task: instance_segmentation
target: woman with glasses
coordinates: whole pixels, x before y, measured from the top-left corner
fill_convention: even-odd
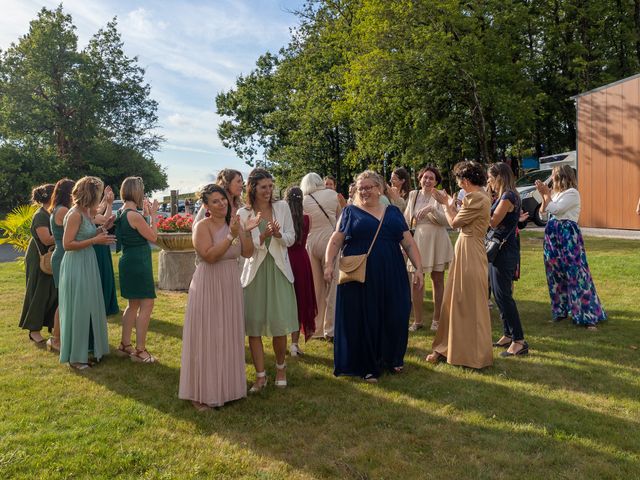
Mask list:
[[[374,384],[385,369],[395,374],[402,372],[408,337],[407,327],[411,306],[410,290],[401,246],[416,268],[417,274],[414,278],[414,285],[420,289],[422,280],[422,262],[417,248],[401,211],[393,205],[385,206],[379,201],[385,186],[381,176],[372,171],[365,171],[358,176],[356,182],[357,194],[355,203],[346,207],[342,212],[339,223],[328,244],[325,261],[325,280],[330,283],[336,274],[334,267],[338,253],[342,251],[342,256],[369,254],[366,260],[366,275],[363,283],[352,281],[341,283],[337,288],[334,348],[334,375],[358,376]]]

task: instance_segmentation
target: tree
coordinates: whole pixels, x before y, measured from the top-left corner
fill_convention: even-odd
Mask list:
[[[12,160],[22,168],[10,179],[19,180],[19,187],[9,197],[9,203],[14,204],[27,194],[23,182],[36,183],[45,173],[49,182],[66,175],[75,177],[114,169],[105,161],[113,161],[113,155],[105,153],[115,149],[128,157],[129,171],[119,171],[120,177],[143,171],[154,179],[150,182],[155,188],[166,188],[166,174],[150,157],[163,139],[153,132],[157,126],[157,103],[150,98],[150,86],[144,83],[144,70],[136,64],[138,59],[125,56],[115,18],[95,34],[83,50],[79,51],[72,18],[60,6],[54,10],[43,8],[31,23],[29,32],[0,54],[0,161],[9,166]],[[40,173],[30,168],[34,161],[44,170]],[[4,174],[5,178],[16,168],[9,168]]]

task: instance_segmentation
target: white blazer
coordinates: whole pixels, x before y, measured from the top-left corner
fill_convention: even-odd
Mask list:
[[[281,227],[281,238],[271,237],[269,248],[267,249],[266,242],[260,245],[260,232],[258,226],[252,230],[252,239],[255,246],[253,256],[245,260],[241,276],[241,281],[243,288],[249,285],[254,278],[260,266],[269,252],[274,259],[277,266],[292,284],[294,281],[294,277],[290,263],[287,248],[295,243],[295,232],[292,218],[289,206],[285,201],[277,201],[272,204],[273,214],[273,219],[278,221]],[[238,210],[238,214],[243,226],[249,218],[255,216],[254,211],[244,207]]]

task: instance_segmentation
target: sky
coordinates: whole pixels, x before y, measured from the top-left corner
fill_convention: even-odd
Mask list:
[[[146,71],[145,79],[151,86],[151,95],[159,104],[159,132],[166,140],[154,157],[167,171],[169,187],[187,193],[214,179],[218,171],[227,166],[247,173],[251,168],[230,150],[223,147],[217,135],[217,127],[222,120],[215,112],[215,95],[233,87],[238,76],[252,71],[258,57],[267,51],[276,52],[288,43],[291,28],[297,26],[297,19],[292,12],[302,4],[303,0],[150,0],[146,1],[124,0],[65,0],[63,4],[64,11],[72,16],[79,39],[79,48],[83,48],[94,34],[116,15],[127,56],[138,56],[139,63]],[[43,6],[54,10],[61,0],[0,0],[0,48],[4,50],[28,31],[30,22]]]

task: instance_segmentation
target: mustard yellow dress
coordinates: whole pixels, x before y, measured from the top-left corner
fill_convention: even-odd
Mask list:
[[[488,303],[488,264],[484,242],[485,235],[489,225],[491,200],[485,191],[470,192],[464,197],[462,206],[456,217],[460,233],[455,245],[454,256],[446,283],[438,330],[433,341],[433,351],[445,356],[449,364],[479,369],[493,364],[492,349],[491,324]]]

